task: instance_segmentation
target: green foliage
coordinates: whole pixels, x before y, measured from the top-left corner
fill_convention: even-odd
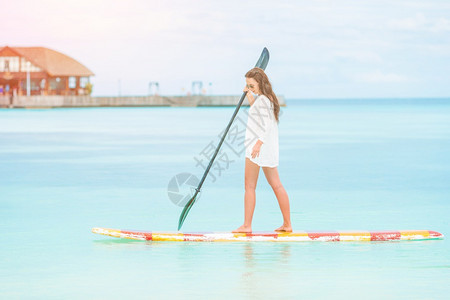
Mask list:
[[[93,84],[89,82],[88,83],[87,82],[85,86],[86,92],[89,96],[92,92],[93,88]]]

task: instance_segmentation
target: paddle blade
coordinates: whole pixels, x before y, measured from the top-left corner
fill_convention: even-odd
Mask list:
[[[188,201],[183,210],[180,216],[178,226],[178,230],[180,230],[190,210],[195,202],[198,192],[198,190],[197,189],[193,197]]]
[[[265,70],[269,61],[269,57],[270,57],[268,49],[265,46],[261,54],[261,55],[256,64],[255,67],[261,68],[261,69]]]

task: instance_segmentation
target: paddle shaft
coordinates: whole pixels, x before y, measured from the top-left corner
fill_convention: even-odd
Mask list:
[[[195,190],[193,197],[188,201],[183,210],[181,214],[179,220],[178,229],[179,231],[187,215],[195,202],[197,195],[200,191],[200,190],[215,159],[226,136],[234,120],[247,93],[248,92],[244,92],[227,127],[226,128],[219,144],[207,168],[206,169],[204,174],[198,186]],[[264,70],[265,70],[269,60],[269,53],[267,49],[268,48],[264,48],[255,66]]]
[[[196,190],[198,192],[196,193],[200,192],[200,190],[208,174],[210,169],[212,166],[215,159],[217,155],[232,124],[244,100],[247,93],[248,92],[243,92],[243,93],[240,99],[231,119],[225,130],[225,131],[218,146],[217,147],[213,156]]]

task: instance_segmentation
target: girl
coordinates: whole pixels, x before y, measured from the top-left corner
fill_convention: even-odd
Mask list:
[[[280,110],[280,106],[267,76],[263,70],[259,68],[254,68],[246,73],[246,86],[244,90],[247,94],[250,106],[245,138],[246,153],[245,166],[245,215],[244,224],[232,232],[242,232],[246,233],[252,231],[251,226],[256,200],[255,191],[257,183],[260,167],[262,167],[266,178],[273,190],[278,201],[283,217],[283,225],[274,231],[291,232],[292,228],[290,218],[290,208],[288,196],[280,180],[277,168],[278,164],[279,149],[278,142],[278,119]],[[256,99],[253,94],[257,95]]]

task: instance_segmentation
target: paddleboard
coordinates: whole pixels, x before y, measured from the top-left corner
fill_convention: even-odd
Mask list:
[[[128,230],[122,230],[103,228],[93,228],[92,233],[119,238],[148,241],[173,241],[180,242],[184,241],[197,242],[230,242],[234,241],[243,242],[263,241],[282,242],[324,241],[394,241],[417,240],[430,240],[443,239],[444,235],[436,231],[422,230],[379,231],[297,231],[289,233],[277,232],[261,232],[243,233],[221,232],[199,232],[195,233],[169,232],[159,232]]]

